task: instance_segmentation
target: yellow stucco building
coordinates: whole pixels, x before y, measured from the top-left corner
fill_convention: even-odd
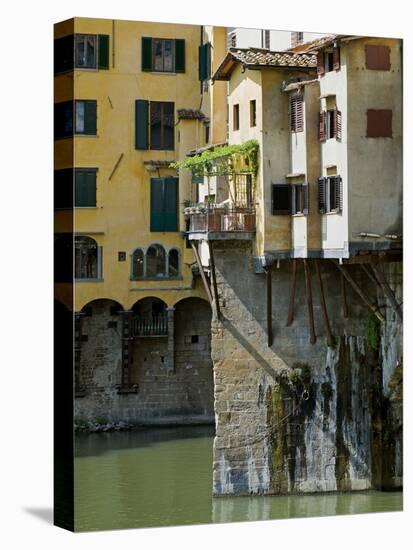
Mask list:
[[[55,298],[75,315],[75,389],[78,405],[77,415],[84,418],[102,416],[123,419],[150,416],[163,400],[161,395],[151,396],[154,376],[163,379],[171,387],[170,377],[176,376],[175,401],[163,405],[167,417],[192,414],[212,419],[212,367],[210,353],[210,305],[191,246],[185,237],[184,204],[197,200],[197,188],[188,172],[180,174],[169,165],[186,157],[188,152],[226,138],[226,85],[211,88],[208,80],[226,52],[226,28],[82,18],[74,18],[55,25],[54,47],[55,91]],[[111,403],[109,412],[95,396],[103,391]],[[178,363],[181,356],[191,363],[180,371]],[[195,402],[194,392],[205,396]]]

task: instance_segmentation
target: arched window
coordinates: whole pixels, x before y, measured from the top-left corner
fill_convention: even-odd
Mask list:
[[[162,246],[158,244],[154,244],[149,247],[146,253],[146,277],[151,278],[151,277],[162,278],[166,277],[166,257],[165,250]]]
[[[143,278],[144,276],[144,254],[142,249],[136,249],[133,254],[132,257],[132,274],[133,278]]]
[[[169,251],[168,258],[168,276],[171,277],[177,277],[179,274],[179,253],[177,249],[172,249]]]
[[[98,258],[98,245],[91,237],[80,236],[75,238],[74,244],[75,250],[75,278],[80,279],[95,279],[99,277]]]

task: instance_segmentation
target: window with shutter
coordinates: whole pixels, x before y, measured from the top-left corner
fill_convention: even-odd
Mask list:
[[[371,138],[386,137],[392,138],[392,110],[376,110],[368,109],[367,112],[367,137]]]
[[[150,149],[155,150],[174,150],[174,136],[175,132],[174,113],[174,102],[150,102]]]
[[[272,184],[272,215],[284,215],[292,213],[292,186],[288,184]]]
[[[142,37],[141,46],[141,63],[142,71],[177,73],[181,73],[185,72],[185,39],[170,39],[162,38]]]
[[[97,169],[77,168],[75,170],[75,197],[74,199],[75,207],[96,207],[96,175]]]
[[[97,68],[97,36],[92,34],[75,34],[75,64],[76,68]]]
[[[178,204],[178,178],[170,177],[165,178],[151,178],[151,217],[150,228],[151,232],[174,232],[178,230],[178,218],[177,214]]]
[[[366,69],[375,70],[382,70],[389,71],[391,67],[390,60],[390,48],[386,46],[382,45],[365,45],[365,53]]]
[[[97,100],[75,100],[75,134],[96,135],[97,131],[96,120],[97,122]]]
[[[319,178],[318,182],[319,192],[318,196],[319,210],[320,213],[326,213],[331,212],[338,213],[342,213],[343,207],[343,199],[342,178],[339,176],[330,176],[323,178]]]
[[[293,132],[302,132],[304,128],[303,119],[303,95],[294,95],[290,97],[290,130]]]

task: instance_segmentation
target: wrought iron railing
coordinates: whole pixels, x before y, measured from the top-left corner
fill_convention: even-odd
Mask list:
[[[256,225],[256,216],[254,207],[248,207],[232,205],[225,206],[210,204],[201,204],[188,207],[185,209],[185,213],[189,218],[189,232],[201,232],[210,231],[225,232],[236,231],[251,232],[255,231]]]
[[[147,336],[166,336],[168,333],[168,321],[166,315],[161,315],[157,316],[149,317],[144,318],[138,317],[132,320],[132,336],[140,336],[138,337]]]

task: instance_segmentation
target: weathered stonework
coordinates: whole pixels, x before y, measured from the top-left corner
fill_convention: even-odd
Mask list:
[[[129,366],[130,392],[122,388],[121,315],[113,314],[114,301],[100,300],[91,303],[91,315],[81,319],[81,341],[78,396],[75,400],[75,422],[80,425],[89,422],[105,423],[121,421],[136,424],[214,422],[213,401],[213,377],[210,344],[211,309],[207,303],[198,299],[187,299],[176,304],[174,314],[174,338],[173,345],[168,337],[139,337],[134,339],[132,345],[133,362]]]
[[[376,347],[367,334],[368,311],[351,288],[347,284],[348,318],[341,315],[341,291],[339,271],[330,261],[321,261],[321,270],[330,322],[335,341],[334,346],[327,346],[314,269],[311,265],[315,326],[318,341],[310,345],[308,317],[303,270],[299,265],[293,325],[286,327],[289,296],[291,261],[284,261],[272,268],[272,319],[274,339],[270,349],[267,344],[266,299],[266,278],[253,272],[249,246],[227,241],[214,246],[222,316],[221,322],[214,319],[212,333],[212,354],[214,365],[216,433],[214,448],[214,495],[251,493],[280,494],[298,492],[343,491],[376,488],[395,488],[401,486],[401,366],[401,328],[385,298],[379,292],[378,303],[385,307],[387,321]],[[346,266],[373,301],[376,297],[376,288],[358,265]],[[385,274],[400,300],[400,264],[388,264]]]

